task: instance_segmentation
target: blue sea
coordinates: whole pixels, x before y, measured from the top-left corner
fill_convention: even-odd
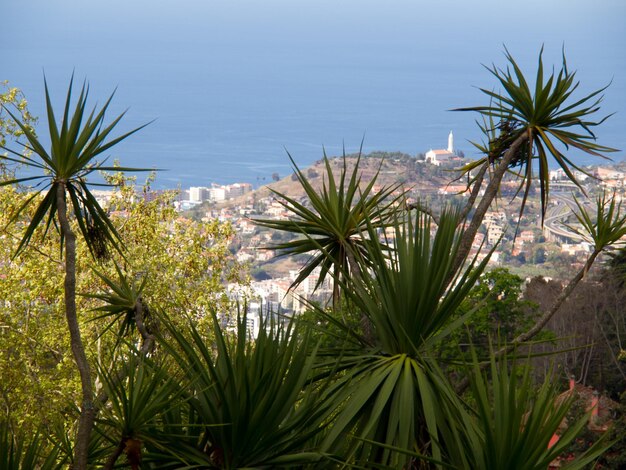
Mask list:
[[[0,78],[25,91],[32,113],[41,116],[39,134],[45,135],[43,80],[45,74],[56,104],[61,105],[72,72],[78,82],[89,80],[91,103],[101,103],[117,88],[110,117],[129,109],[119,128],[121,132],[153,120],[147,127],[110,152],[126,166],[160,168],[156,187],[184,187],[217,183],[248,182],[258,185],[270,181],[273,172],[285,176],[292,171],[287,151],[301,167],[309,164],[322,156],[357,151],[363,141],[363,150],[402,151],[413,155],[446,146],[448,133],[454,131],[456,147],[470,157],[475,154],[470,141],[482,140],[472,114],[448,111],[457,107],[487,104],[488,100],[478,88],[495,89],[496,83],[484,65],[506,66],[503,50],[505,45],[530,75],[534,72],[540,47],[545,46],[544,62],[559,67],[564,46],[570,69],[577,69],[581,95],[610,83],[599,115],[617,113],[598,129],[599,143],[626,150],[626,22],[626,2],[619,0],[592,2],[584,0],[527,0],[523,7],[494,0],[470,2],[457,1],[283,0],[182,0],[177,2],[129,1],[34,0],[2,4],[3,26],[0,30]],[[598,160],[582,158],[581,165]]]

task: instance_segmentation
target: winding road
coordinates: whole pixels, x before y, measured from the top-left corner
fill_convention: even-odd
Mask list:
[[[546,236],[553,239],[556,238],[566,241],[576,242],[587,241],[584,237],[564,225],[564,221],[568,219],[578,208],[573,197],[572,192],[555,192],[550,193],[551,201],[558,203],[548,207],[544,221],[544,232],[548,232]],[[589,210],[589,203],[585,201],[583,203]]]

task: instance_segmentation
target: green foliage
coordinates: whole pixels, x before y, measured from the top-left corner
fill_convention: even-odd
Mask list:
[[[61,464],[57,462],[58,451],[52,450],[46,446],[45,439],[38,433],[31,435],[11,429],[9,423],[0,419],[0,467],[4,470],[31,470],[36,468],[39,470],[54,470],[62,468]]]
[[[586,171],[575,164],[561,149],[576,149],[591,155],[602,157],[616,149],[597,144],[592,129],[606,120],[608,116],[594,121],[593,116],[599,111],[604,87],[580,98],[574,98],[573,94],[580,84],[575,79],[576,72],[569,71],[564,53],[560,71],[546,74],[542,59],[543,47],[539,56],[534,88],[527,81],[522,71],[508,50],[504,53],[508,64],[504,70],[493,65],[487,68],[502,88],[499,92],[481,87],[482,92],[490,98],[490,105],[457,109],[461,111],[476,111],[486,119],[482,129],[488,137],[489,145],[476,145],[486,156],[464,167],[467,172],[486,163],[493,164],[498,162],[515,142],[522,143],[517,152],[510,161],[509,167],[519,167],[519,173],[522,177],[520,188],[525,187],[522,205],[522,211],[532,184],[534,163],[538,163],[538,177],[541,193],[542,216],[545,216],[549,191],[549,158],[552,157],[565,172],[569,179],[580,186],[572,170]]]
[[[322,431],[321,424],[330,413],[321,390],[307,387],[316,357],[315,348],[311,348],[306,333],[299,332],[295,324],[284,327],[272,321],[262,321],[256,339],[251,341],[251,334],[245,314],[237,318],[236,336],[228,335],[220,326],[220,320],[213,313],[214,329],[216,335],[214,348],[207,344],[192,322],[184,330],[170,324],[168,332],[172,339],[166,347],[185,376],[185,386],[189,391],[189,403],[193,410],[191,429],[195,437],[193,442],[187,440],[187,445],[200,451],[188,454],[188,464],[228,469],[237,468],[299,466],[320,461],[325,456],[311,446],[311,440]]]
[[[469,292],[459,307],[456,317],[465,318],[464,327],[459,329],[443,342],[442,347],[448,359],[458,359],[461,350],[467,350],[467,346],[471,344],[480,357],[487,357],[490,350],[489,345],[500,342],[505,343],[510,341],[519,334],[532,326],[538,315],[538,305],[523,299],[524,280],[520,277],[511,273],[505,268],[496,268],[481,275],[477,282]]]
[[[161,418],[184,392],[179,385],[180,377],[169,375],[166,365],[152,363],[131,353],[126,361],[126,373],[122,379],[115,372],[116,366],[109,370],[101,364],[98,368],[98,376],[102,381],[103,389],[108,395],[108,405],[102,409],[97,420],[96,429],[102,440],[110,444],[101,453],[108,456],[107,461],[113,463],[124,453],[130,465],[151,461],[149,453],[148,458],[144,458],[145,447],[162,452],[167,449],[167,439],[173,440],[177,437],[163,435]]]
[[[362,235],[367,231],[368,223],[375,228],[382,228],[389,225],[389,216],[400,197],[392,195],[398,189],[397,185],[374,192],[377,175],[362,187],[359,169],[360,155],[352,171],[348,172],[344,155],[343,166],[337,178],[333,172],[330,161],[325,157],[326,176],[320,194],[312,185],[307,176],[292,162],[297,177],[306,194],[306,204],[276,192],[274,193],[282,199],[281,204],[296,216],[289,220],[256,219],[255,223],[273,229],[302,235],[299,239],[277,244],[271,247],[280,251],[281,255],[314,254],[293,283],[297,285],[309,276],[315,268],[320,267],[321,271],[317,286],[321,285],[329,273],[336,276],[340,272],[346,273],[354,268],[354,264],[350,265],[350,260],[358,257],[367,261],[367,244]]]
[[[144,126],[140,127],[115,138],[106,140],[121,119],[123,114],[114,119],[109,125],[104,125],[105,115],[112,98],[112,94],[100,110],[94,109],[86,116],[88,89],[84,84],[72,112],[71,113],[72,77],[67,93],[63,117],[59,128],[56,119],[46,83],[45,89],[49,134],[51,142],[49,153],[45,148],[32,129],[7,108],[3,106],[11,118],[16,122],[28,143],[23,145],[24,149],[35,154],[39,160],[3,146],[12,156],[0,156],[4,160],[25,165],[44,173],[37,176],[30,176],[2,181],[0,185],[12,185],[29,181],[36,182],[39,188],[43,182],[43,188],[35,190],[29,198],[15,212],[12,218],[13,222],[17,221],[28,205],[38,200],[37,206],[16,253],[21,252],[30,241],[37,227],[44,225],[46,234],[55,219],[57,210],[57,193],[62,191],[64,200],[68,195],[75,219],[92,255],[96,258],[102,257],[106,251],[105,244],[111,244],[116,250],[121,250],[118,233],[107,215],[88,188],[86,181],[87,176],[95,171],[114,169],[96,161],[97,157]],[[48,189],[42,199],[36,198],[44,189]]]
[[[594,245],[594,250],[599,252],[617,243],[621,243],[622,239],[626,234],[626,214],[623,214],[621,208],[621,202],[617,202],[615,195],[609,196],[605,193],[600,193],[596,200],[595,214],[590,213],[578,199],[574,199],[578,207],[578,211],[574,215],[582,227],[582,230],[574,230],[589,239]]]
[[[419,214],[413,219],[409,217],[404,225],[396,221],[392,255],[378,243],[372,243],[367,252],[370,263],[374,266],[371,271],[355,281],[348,295],[357,308],[370,319],[376,329],[378,343],[384,352],[392,354],[404,353],[416,355],[432,347],[438,338],[442,338],[450,332],[445,327],[480,275],[488,260],[488,256],[475,270],[473,261],[467,269],[454,273],[454,281],[449,284],[449,274],[458,249],[459,235],[457,228],[460,221],[458,209],[448,208],[441,213],[434,237],[430,234],[432,218],[424,214]],[[375,240],[376,234],[374,227],[370,226],[368,239]]]
[[[498,363],[493,356],[490,362],[490,373],[482,372],[475,355],[471,373],[471,395],[476,404],[474,417],[469,416],[458,422],[466,427],[459,435],[463,437],[459,442],[462,448],[457,454],[463,456],[457,468],[476,469],[545,469],[562,454],[588,424],[588,414],[568,423],[566,417],[574,398],[571,394],[559,395],[554,382],[549,377],[538,387],[532,382],[530,366],[520,367],[513,363],[510,371],[507,362]],[[581,469],[599,457],[609,446],[604,438],[575,459],[561,468]],[[555,433],[559,436],[558,442],[549,445]]]
[[[12,425],[33,433],[42,426],[49,431],[57,422],[72,419],[67,406],[79,402],[77,377],[69,351],[69,337],[63,315],[63,272],[59,258],[59,241],[53,238],[43,238],[43,227],[37,230],[30,245],[13,259],[13,255],[21,239],[18,225],[6,226],[12,213],[29,195],[8,187],[0,188],[0,227],[7,227],[0,235],[0,297],[3,307],[0,313],[0,397],[2,418],[10,421]],[[227,224],[212,222],[204,223],[181,219],[171,206],[172,193],[145,202],[141,189],[127,181],[104,207],[109,211],[126,248],[126,258],[132,260],[132,265],[119,256],[100,264],[97,271],[114,284],[119,284],[118,266],[128,281],[130,290],[140,293],[146,305],[165,309],[174,323],[186,323],[187,314],[195,317],[206,338],[210,339],[212,321],[202,314],[212,308],[228,311],[228,302],[222,279],[244,282],[244,273],[234,261],[227,248],[233,229]],[[92,309],[104,307],[103,301],[113,301],[119,313],[130,307],[131,299],[114,301],[118,293],[92,270],[88,247],[78,239],[77,248],[78,292],[88,294],[77,298],[82,332],[92,364],[123,359],[115,349],[120,340],[116,333],[122,329],[129,334],[124,338],[133,343],[137,335],[129,310],[112,325],[113,316],[103,317]],[[124,320],[134,327],[127,331],[123,324]]]
[[[117,280],[112,279],[94,269],[94,273],[100,278],[109,290],[99,294],[84,294],[85,297],[102,301],[104,305],[94,308],[93,311],[103,313],[94,319],[111,318],[110,322],[100,334],[105,333],[114,323],[119,323],[119,328],[117,336],[120,340],[136,327],[136,311],[137,305],[141,300],[141,296],[146,284],[147,278],[142,278],[140,283],[138,284],[124,274],[117,263],[114,263],[117,276]]]
[[[28,109],[26,98],[19,88],[8,86],[8,81],[0,82],[0,86],[3,90],[0,94],[0,148],[7,144],[7,139],[11,140],[15,140],[20,137],[23,133],[16,121],[6,114],[5,108],[13,108],[15,113],[19,114],[19,122],[23,123],[31,130],[37,119],[31,115]]]
[[[349,448],[348,455],[361,463],[374,462],[382,467],[401,468],[408,463],[406,452],[422,453],[429,449],[434,460],[442,460],[438,437],[451,431],[446,412],[454,409],[455,392],[432,354],[435,345],[460,326],[463,319],[452,321],[455,313],[482,271],[488,259],[474,269],[474,264],[453,276],[455,281],[449,284],[449,273],[458,249],[459,210],[447,209],[441,215],[435,234],[431,240],[431,218],[421,214],[403,224],[396,220],[394,249],[391,253],[376,242],[376,230],[370,225],[368,235],[372,242],[367,251],[372,271],[363,270],[362,278],[350,279],[346,295],[355,308],[370,321],[373,327],[374,345],[347,327],[345,334],[355,337],[354,345],[341,350],[338,369],[345,371],[336,384],[336,404],[344,403],[331,430],[324,440],[329,449],[345,447],[345,439],[353,433],[356,439],[348,440]],[[382,442],[401,451],[380,448],[371,441]]]

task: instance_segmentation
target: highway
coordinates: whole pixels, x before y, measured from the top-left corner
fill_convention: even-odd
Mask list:
[[[565,226],[564,222],[572,215],[573,211],[579,211],[571,193],[555,192],[551,192],[550,199],[553,202],[558,202],[558,204],[549,206],[544,220],[544,230],[547,230],[553,237],[566,238],[573,242],[587,241],[584,237]],[[586,200],[583,205],[590,206]]]

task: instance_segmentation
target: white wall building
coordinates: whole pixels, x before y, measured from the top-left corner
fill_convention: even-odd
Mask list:
[[[438,166],[442,164],[454,160],[461,158],[455,154],[454,147],[454,138],[451,130],[448,137],[448,145],[447,149],[430,149],[425,155],[425,162]]]

